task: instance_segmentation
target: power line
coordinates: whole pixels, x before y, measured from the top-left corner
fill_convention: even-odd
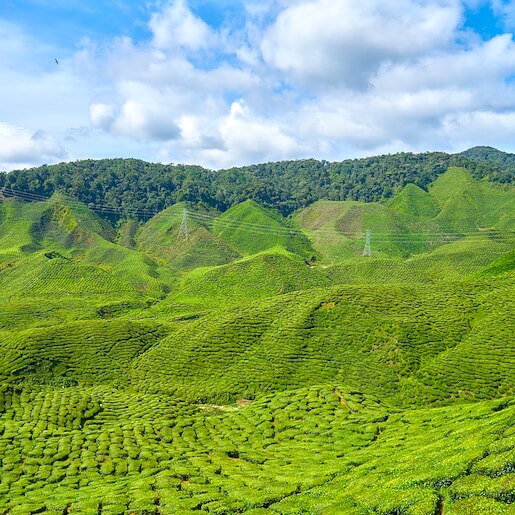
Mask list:
[[[124,206],[120,207],[84,202],[68,197],[66,198],[66,202],[61,202],[53,197],[49,197],[38,194],[16,190],[9,188],[2,188],[0,191],[12,197],[17,198],[23,201],[34,202],[47,202],[56,205],[62,205],[69,206],[86,207],[94,211],[100,211],[105,213],[118,214],[128,213],[137,214],[142,216],[151,217],[159,213],[159,211],[128,207]]]
[[[301,228],[287,227],[278,222],[276,228],[268,225],[242,221],[220,219],[220,215],[212,215],[183,209],[183,219],[185,215],[198,223],[216,228],[227,229],[241,228],[265,234],[271,234],[287,236],[308,236]],[[439,239],[446,238],[465,238],[469,241],[473,241],[472,237],[481,238],[476,241],[485,241],[485,236],[490,239],[496,238],[501,239],[511,238],[515,231],[494,229],[454,232],[444,232],[392,233],[374,232],[374,241],[380,243],[401,243],[414,240],[418,237]],[[162,211],[125,207],[118,207],[99,204],[85,203],[68,197],[65,202],[60,202],[55,198],[9,188],[1,188],[0,195],[6,194],[24,201],[33,202],[46,202],[57,205],[84,207],[106,214],[130,214],[143,216],[149,218],[160,213]],[[333,229],[315,229],[306,231],[309,233],[325,234],[333,236],[345,237],[355,241],[363,239],[355,232],[346,232]],[[190,233],[188,226],[186,232],[183,226],[182,231],[183,236]]]
[[[303,230],[290,227],[279,226],[275,228],[268,225],[258,224],[250,222],[231,220],[221,220],[219,216],[207,215],[189,211],[190,217],[197,220],[201,223],[205,223],[209,225],[223,226],[227,227],[231,226],[246,227],[250,229],[258,229],[262,228],[270,230],[274,232],[294,233],[305,234]],[[480,235],[495,232],[501,232],[500,230],[494,229],[495,230],[453,232],[449,231],[416,233],[408,233],[404,235],[410,238],[414,236],[435,236],[446,235],[450,236],[454,235],[458,236],[469,235]],[[350,232],[338,231],[335,229],[330,230],[318,229],[308,230],[310,232],[355,236],[357,232]],[[374,232],[374,235],[389,235],[394,233]],[[397,236],[404,236],[400,232]],[[515,232],[515,231],[501,231],[504,232]]]

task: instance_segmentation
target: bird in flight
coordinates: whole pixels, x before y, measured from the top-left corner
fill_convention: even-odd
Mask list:
[[[59,63],[57,59],[54,59],[56,64],[58,65]]]

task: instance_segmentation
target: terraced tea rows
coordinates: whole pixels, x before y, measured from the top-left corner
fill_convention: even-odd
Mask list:
[[[60,381],[76,383],[96,384],[108,382],[116,384],[126,382],[126,375],[133,359],[157,343],[168,333],[169,329],[163,326],[116,320],[117,321],[85,321],[35,330],[31,330],[0,335],[0,377],[7,378],[14,375],[20,378],[41,381]]]
[[[7,409],[0,418],[2,455],[1,504],[10,513],[58,513],[69,507],[70,512],[113,514],[129,512],[140,513],[228,513],[377,512],[430,513],[443,503],[449,513],[466,513],[472,502],[507,509],[512,496],[513,477],[513,401],[494,402],[401,413],[366,395],[334,385],[284,392],[228,412],[207,405],[195,414],[187,404],[157,406],[152,418],[129,410],[136,402],[146,404],[152,396],[128,393],[124,400],[112,401],[108,389],[76,393],[76,388],[60,390],[1,389]],[[28,401],[35,403],[31,414],[21,408]],[[70,410],[79,414],[69,419]]]
[[[513,321],[513,287],[510,280],[500,280],[474,283],[442,284],[436,289],[430,286],[336,287],[297,292],[258,302],[222,314],[216,313],[182,325],[167,338],[140,357],[131,370],[133,384],[143,384],[146,390],[166,392],[192,401],[206,400],[226,402],[241,397],[260,395],[264,392],[327,381],[349,382],[358,388],[401,402],[428,402],[475,396],[483,399],[512,392],[515,382],[515,358],[512,347],[506,348]],[[475,380],[469,380],[469,368],[475,370]],[[458,364],[460,359],[468,366],[462,369]],[[503,363],[494,367],[501,354]]]
[[[54,514],[127,515],[216,513],[287,514],[479,515],[513,513],[515,484],[515,379],[513,251],[515,225],[512,187],[474,180],[466,170],[450,169],[425,190],[409,184],[385,204],[322,200],[286,218],[249,200],[223,212],[182,201],[144,222],[122,219],[116,229],[84,205],[58,193],[48,200],[38,194],[0,203],[0,515]],[[372,257],[363,256],[364,230],[372,230]]]

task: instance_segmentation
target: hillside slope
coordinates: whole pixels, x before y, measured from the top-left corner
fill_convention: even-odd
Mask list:
[[[51,189],[58,183],[87,194],[88,206],[60,193],[46,201],[34,196],[0,200],[0,515],[80,513],[85,515],[232,514],[478,515],[513,512],[514,486],[515,349],[513,331],[515,304],[513,186],[502,184],[508,169],[479,162],[471,171],[447,165],[465,163],[463,156],[405,154],[334,164],[312,161],[268,164],[216,173],[197,168],[112,160],[46,168],[31,184]],[[96,214],[96,195],[124,209]],[[371,256],[363,255],[366,230],[370,231]],[[21,187],[33,171],[12,174]],[[80,181],[89,176],[95,194]]]
[[[315,255],[309,239],[290,222],[271,210],[264,208],[255,202],[248,200],[229,209],[212,222],[213,231],[240,251],[246,255],[255,253],[279,246],[288,251],[309,259]]]
[[[488,243],[492,243],[491,261],[497,259],[501,253],[509,250],[515,230],[515,192],[513,188],[480,181],[473,178],[469,171],[459,168],[451,167],[428,187],[427,192],[413,184],[408,184],[385,205],[377,203],[362,203],[351,201],[319,201],[296,213],[295,220],[311,239],[315,248],[328,263],[340,263],[355,258],[357,267],[369,268],[373,264],[367,264],[358,258],[364,251],[366,230],[370,232],[372,253],[373,258],[415,258],[419,254],[436,253],[440,252],[454,254],[453,248],[459,248],[461,241],[465,247],[467,242],[478,242],[477,255],[486,256],[488,252]],[[396,263],[400,267],[405,263]],[[380,266],[389,264],[376,263]]]
[[[432,286],[351,286],[295,292],[226,312],[207,316],[185,325],[139,358],[133,369],[132,382],[150,391],[166,392],[188,400],[233,400],[239,397],[258,396],[264,392],[333,381],[346,383],[400,403],[418,403],[448,401],[454,398],[483,398],[512,393],[515,382],[515,350],[504,345],[510,334],[510,312],[513,308],[514,290],[511,280],[490,281]],[[463,370],[456,364],[465,356],[469,365]],[[469,366],[476,376],[473,382],[469,376]]]
[[[162,211],[146,223],[135,236],[135,242],[138,248],[164,259],[176,269],[185,270],[201,267],[221,265],[242,257],[222,239],[211,232],[207,221],[220,215],[217,211],[201,206],[196,206],[184,201]],[[181,226],[185,222],[184,232],[181,234]]]

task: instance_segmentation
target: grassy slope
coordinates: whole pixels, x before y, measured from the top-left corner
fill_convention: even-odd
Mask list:
[[[413,184],[408,184],[388,202],[389,207],[396,210],[413,216],[431,218],[435,217],[440,210],[437,201],[428,192]]]
[[[307,265],[301,257],[285,250],[281,247],[277,247],[246,257],[222,266],[198,268],[185,274],[167,299],[141,315],[163,317],[182,314],[214,311],[218,312],[220,307],[241,306],[262,298],[318,287],[333,285],[334,281],[326,271]]]
[[[173,278],[171,272],[143,253],[134,251],[114,243],[116,232],[85,206],[56,195],[51,201],[38,203],[7,202],[0,206],[2,210],[0,237],[5,262],[0,271],[0,283],[3,287],[3,296],[14,296],[22,292],[26,295],[91,293],[96,294],[134,294],[141,292],[151,295],[161,295]]]
[[[126,384],[126,375],[133,358],[155,344],[167,334],[168,330],[163,326],[150,323],[141,323],[114,320],[110,321],[99,320],[97,321],[83,321],[45,328],[27,330],[14,333],[10,332],[0,333],[0,377],[6,380],[11,376],[24,380],[47,382],[60,381],[64,383],[99,384],[106,382],[113,384]]]
[[[232,207],[213,221],[213,231],[245,255],[252,254],[278,246],[282,247],[290,252],[295,253],[303,257],[309,258],[315,254],[310,242],[302,232],[293,224],[271,210],[264,208],[255,202],[249,200]]]
[[[340,283],[392,284],[401,283],[438,283],[444,281],[455,281],[463,279],[481,270],[486,266],[500,259],[513,249],[513,237],[508,234],[502,235],[498,233],[486,231],[479,236],[471,235],[435,248],[432,251],[416,255],[404,260],[399,259],[371,258],[359,257],[346,260],[328,270],[334,281]]]
[[[513,188],[477,181],[466,171],[458,168],[451,168],[431,185],[428,192],[409,184],[388,202],[388,206],[345,201],[341,202],[319,201],[296,214],[296,220],[311,238],[315,247],[327,263],[339,265],[330,270],[336,282],[392,283],[401,282],[434,282],[442,279],[457,280],[466,277],[491,263],[513,248],[515,200]],[[365,229],[371,229],[373,259],[362,258]]]
[[[418,216],[376,203],[365,203],[353,201],[318,201],[297,214],[295,219],[314,241],[315,248],[323,255],[326,261],[333,262],[361,256],[365,242],[364,235],[367,229],[371,231],[373,255],[379,257],[405,257],[411,254],[423,252],[448,240],[444,232],[450,232],[444,226],[427,217]]]
[[[421,403],[471,397],[485,398],[510,393],[515,382],[515,356],[504,346],[510,332],[509,315],[514,296],[510,279],[484,282],[440,285],[436,288],[431,286],[351,286],[295,292],[221,314],[217,313],[184,325],[165,340],[139,358],[133,369],[133,383],[151,391],[164,391],[192,401],[203,399],[228,401],[239,396],[260,395],[264,392],[327,381],[345,381],[354,386],[401,403]],[[460,372],[459,362],[465,355],[467,366]],[[475,370],[476,378],[470,381],[470,370]],[[503,363],[494,368],[501,355]]]
[[[466,170],[458,168],[451,168],[430,185],[429,192],[439,203],[441,210],[435,219],[451,227],[456,231],[465,232],[476,231],[482,228],[493,228],[515,230],[515,200],[512,189],[507,189],[502,186],[474,180]]]
[[[139,230],[131,223],[117,233],[84,207],[60,198],[53,204],[0,202],[0,514],[52,513],[119,514],[178,513],[379,513],[458,514],[509,513],[514,499],[514,416],[515,356],[511,342],[514,298],[512,263],[512,192],[472,180],[463,170],[449,170],[426,193],[407,185],[388,206],[322,201],[301,212],[293,223],[247,202],[220,216],[191,205],[190,240],[176,244],[183,205],[165,211]],[[363,221],[375,230],[396,234],[372,244],[386,257],[369,259],[359,256],[363,240],[345,238],[344,232],[361,230]],[[426,252],[431,241],[397,241],[401,235],[425,231],[475,232]],[[347,257],[338,267],[307,266],[304,261],[315,252],[296,224],[313,237],[314,246],[328,262]],[[254,403],[234,401],[243,397],[256,398]],[[166,300],[150,299],[170,290]],[[407,261],[397,256],[414,253]]]
[[[512,273],[515,269],[515,249],[504,254],[499,258],[493,262],[478,271],[473,275],[476,277],[486,277]]]
[[[145,224],[137,235],[135,239],[139,248],[162,258],[171,263],[174,268],[185,270],[193,269],[199,267],[221,265],[239,258],[239,254],[224,241],[210,232],[208,224],[202,220],[220,215],[215,210],[193,205],[185,202],[181,202],[161,212]],[[185,209],[187,213],[188,238],[180,234],[180,227]]]

